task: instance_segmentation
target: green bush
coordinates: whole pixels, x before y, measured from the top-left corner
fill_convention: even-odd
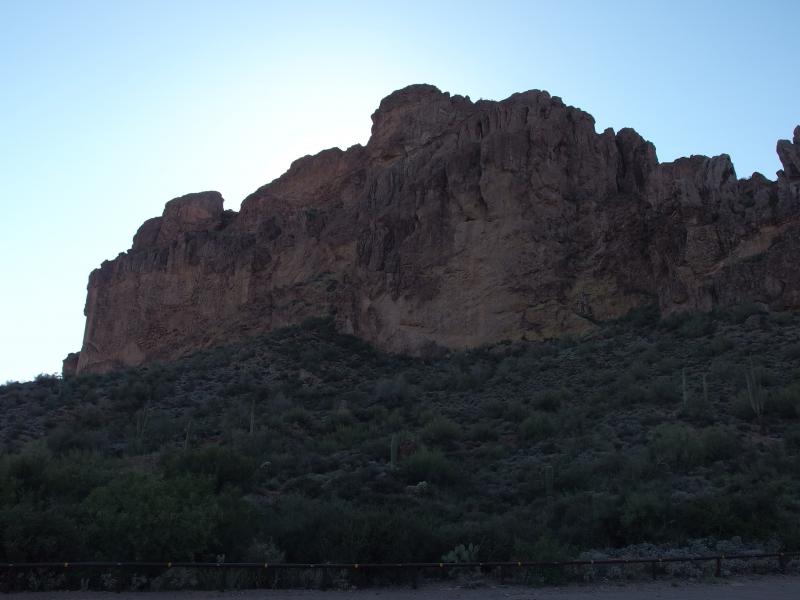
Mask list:
[[[711,315],[704,313],[676,313],[664,319],[660,322],[660,326],[665,329],[670,331],[674,331],[679,337],[692,339],[704,336],[714,332],[716,328],[716,324]]]
[[[647,390],[647,396],[649,401],[660,404],[673,404],[677,402],[681,399],[681,392],[676,384],[670,378],[664,377],[659,377],[653,382],[652,382]]]
[[[755,303],[748,303],[733,307],[729,311],[730,319],[735,323],[740,324],[747,320],[750,316],[765,314],[765,309],[763,305]]]
[[[532,404],[537,410],[549,412],[558,412],[564,402],[569,399],[569,393],[567,389],[563,388],[557,389],[549,389],[533,396]]]
[[[392,379],[382,379],[376,382],[374,390],[374,397],[385,406],[390,407],[398,406],[409,399],[412,394],[412,388],[401,374]]]
[[[716,330],[716,323],[711,316],[704,314],[692,314],[683,321],[678,327],[676,332],[680,337],[687,338],[695,338],[713,334]]]
[[[461,544],[457,545],[454,549],[442,555],[441,560],[446,563],[469,563],[478,561],[480,546],[470,543],[467,545]]]
[[[20,562],[63,561],[65,557],[80,556],[83,550],[82,533],[71,515],[56,507],[45,507],[26,500],[22,501],[0,511],[0,552],[6,561]]]
[[[554,432],[555,427],[552,419],[547,413],[537,412],[530,415],[520,424],[519,431],[522,438],[530,442],[536,443],[545,440],[551,436]]]
[[[220,446],[211,446],[204,448],[172,454],[165,459],[164,464],[166,476],[177,477],[188,474],[208,477],[213,484],[215,490],[220,491],[227,486],[234,486],[246,491],[250,489],[255,471],[258,465],[252,458],[240,454],[231,448]]]
[[[796,425],[786,430],[784,437],[784,446],[788,454],[797,454],[800,450],[800,426]]]
[[[456,478],[456,472],[453,466],[441,451],[421,448],[400,463],[400,472],[402,477],[408,484],[414,484],[424,481],[441,484],[452,483]]]
[[[97,559],[147,561],[171,561],[192,560],[213,550],[218,526],[223,516],[210,478],[187,476],[164,479],[151,475],[130,473],[122,475],[108,484],[94,490],[84,502],[82,506],[86,519],[84,529],[88,545]]]
[[[649,445],[650,453],[656,463],[663,463],[675,471],[687,471],[702,462],[703,456],[703,446],[699,437],[693,428],[680,424],[662,424],[655,428]]]
[[[493,427],[486,423],[475,423],[469,430],[466,436],[468,440],[479,442],[496,441],[498,438],[497,430]]]
[[[715,426],[701,430],[700,437],[703,457],[708,461],[727,460],[734,458],[738,455],[741,450],[741,440],[733,428],[725,426]]]
[[[294,407],[285,412],[282,419],[287,423],[297,425],[304,427],[308,427],[312,424],[313,420],[312,414],[307,409],[297,406],[299,407]]]
[[[626,540],[630,542],[646,541],[655,542],[661,541],[669,535],[673,519],[673,510],[668,496],[655,490],[648,491],[632,491],[627,493],[621,508],[619,522]]]
[[[447,445],[460,438],[461,434],[460,428],[451,420],[444,417],[438,416],[428,423],[422,430],[421,436],[424,441],[431,444],[436,444]]]
[[[774,391],[767,396],[765,401],[764,410],[765,414],[772,415],[785,419],[793,419],[799,416],[798,411],[800,411],[800,383],[794,383],[782,388]]]
[[[524,419],[528,411],[527,407],[519,400],[512,400],[505,403],[504,409],[502,415],[503,420],[513,423],[518,423],[523,419]]]
[[[46,439],[46,443],[49,450],[55,455],[64,455],[76,451],[95,451],[104,448],[108,443],[108,437],[106,432],[100,431],[94,431],[82,429],[75,426],[65,425],[63,424],[58,426],[49,433]]]

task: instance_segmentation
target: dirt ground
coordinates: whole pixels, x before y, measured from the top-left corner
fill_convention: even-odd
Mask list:
[[[388,588],[346,591],[286,590],[261,590],[218,592],[143,592],[139,593],[65,592],[14,593],[3,596],[10,600],[204,600],[226,599],[247,600],[493,600],[723,600],[797,600],[800,596],[800,576],[772,576],[749,579],[738,578],[709,583],[667,582],[539,588],[493,585],[469,589],[443,585],[426,585],[418,589]]]

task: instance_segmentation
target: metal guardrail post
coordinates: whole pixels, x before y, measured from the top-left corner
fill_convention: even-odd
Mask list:
[[[7,578],[7,582],[4,588],[4,592],[9,593],[13,591],[14,583],[14,569],[12,565],[8,570],[6,580]]]
[[[220,572],[219,583],[219,592],[225,592],[226,577],[226,573],[224,568],[222,568],[222,565],[218,563],[217,566]]]

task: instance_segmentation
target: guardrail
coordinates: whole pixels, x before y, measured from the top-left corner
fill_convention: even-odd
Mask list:
[[[194,569],[219,572],[219,589],[226,589],[226,572],[241,571],[276,575],[282,572],[303,571],[321,572],[324,588],[325,576],[335,572],[348,572],[365,584],[369,583],[370,574],[385,574],[395,583],[406,581],[416,587],[421,573],[432,572],[443,575],[456,570],[472,569],[488,575],[493,575],[503,581],[512,571],[540,569],[558,569],[596,567],[602,566],[649,565],[653,579],[657,578],[660,568],[672,563],[713,563],[715,577],[722,577],[723,561],[747,561],[776,559],[779,572],[785,572],[787,564],[791,559],[800,557],[800,552],[720,555],[689,557],[618,558],[595,560],[475,562],[452,563],[440,562],[414,563],[320,563],[188,562],[38,562],[0,563],[5,592],[14,590],[18,574],[39,570],[46,570],[53,573],[82,572],[117,572],[162,573],[173,568]],[[117,588],[123,589],[121,577]]]

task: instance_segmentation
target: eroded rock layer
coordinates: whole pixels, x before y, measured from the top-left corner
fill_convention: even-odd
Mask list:
[[[373,115],[372,135],[366,146],[327,150],[295,161],[284,175],[247,197],[238,213],[223,210],[223,199],[216,191],[191,194],[168,202],[162,216],[146,221],[134,237],[132,248],[90,274],[83,347],[65,361],[65,372],[96,372],[181,356],[198,348],[221,344],[315,316],[332,315],[339,328],[389,350],[420,352],[432,347],[463,348],[506,339],[539,338],[589,330],[596,321],[616,318],[643,304],[657,302],[665,313],[758,301],[775,309],[800,308],[800,273],[794,263],[800,249],[800,126],[776,147],[783,169],[774,182],[758,174],[739,180],[728,156],[694,156],[659,165],[654,146],[630,129],[596,133],[593,117],[539,90],[514,95],[504,101],[474,101],[419,84],[388,95]]]

